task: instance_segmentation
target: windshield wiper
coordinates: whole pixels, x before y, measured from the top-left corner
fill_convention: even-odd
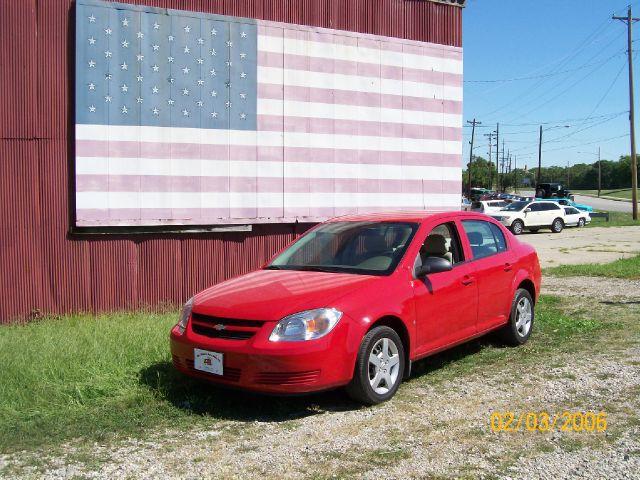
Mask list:
[[[279,270],[283,269],[282,267],[275,265],[269,265],[265,267],[264,268],[264,269],[275,270]]]
[[[295,268],[296,270],[307,271],[313,271],[324,272],[335,273],[337,268],[333,267],[327,267],[308,265],[310,266],[296,266]]]

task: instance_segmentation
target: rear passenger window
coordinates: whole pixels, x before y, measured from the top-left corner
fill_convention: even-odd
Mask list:
[[[462,223],[470,243],[474,259],[483,258],[500,252],[506,250],[506,243],[504,237],[498,227],[489,222],[478,220],[464,220]]]

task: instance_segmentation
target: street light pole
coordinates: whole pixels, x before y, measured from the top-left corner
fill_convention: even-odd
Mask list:
[[[542,136],[542,125],[540,125],[539,132],[539,139],[538,160],[538,167],[536,183],[538,184],[540,183],[541,175],[541,156]]]
[[[601,162],[600,147],[598,147],[598,197],[600,197],[601,193]]]

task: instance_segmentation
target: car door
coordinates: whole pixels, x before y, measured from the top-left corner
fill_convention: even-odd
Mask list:
[[[543,202],[544,223],[542,224],[545,226],[551,226],[554,220],[559,217],[564,220],[564,210],[557,203],[547,202]]]
[[[530,211],[525,211],[524,218],[525,224],[527,227],[532,226],[539,226],[544,225],[543,221],[544,217],[541,206],[543,202],[536,202],[538,201],[532,203],[526,208]]]
[[[476,281],[472,274],[470,265],[465,261],[458,226],[454,221],[442,223],[431,229],[424,239],[415,260],[414,268],[419,267],[426,256],[439,256],[451,261],[453,268],[449,271],[432,274],[420,279],[416,278],[413,282],[416,319],[416,355],[420,356],[474,335],[476,330],[478,293]]]
[[[506,323],[509,314],[511,302],[511,288],[515,273],[513,265],[515,261],[513,252],[509,247],[503,230],[493,222],[473,219],[462,220],[463,230],[470,247],[473,256],[468,263],[472,268],[472,275],[476,279],[478,287],[478,310],[477,331],[481,332]]]

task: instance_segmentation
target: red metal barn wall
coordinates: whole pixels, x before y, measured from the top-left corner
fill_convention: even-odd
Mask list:
[[[72,66],[74,58],[74,2],[70,0],[0,0],[0,254],[0,322],[32,318],[41,314],[86,311],[94,312],[182,302],[199,289],[253,269],[308,227],[303,225],[255,225],[252,232],[196,234],[166,234],[81,236],[70,234],[70,188],[73,130]],[[138,0],[130,2],[160,7],[207,12],[339,29],[461,46],[461,9],[456,6],[421,0]]]

